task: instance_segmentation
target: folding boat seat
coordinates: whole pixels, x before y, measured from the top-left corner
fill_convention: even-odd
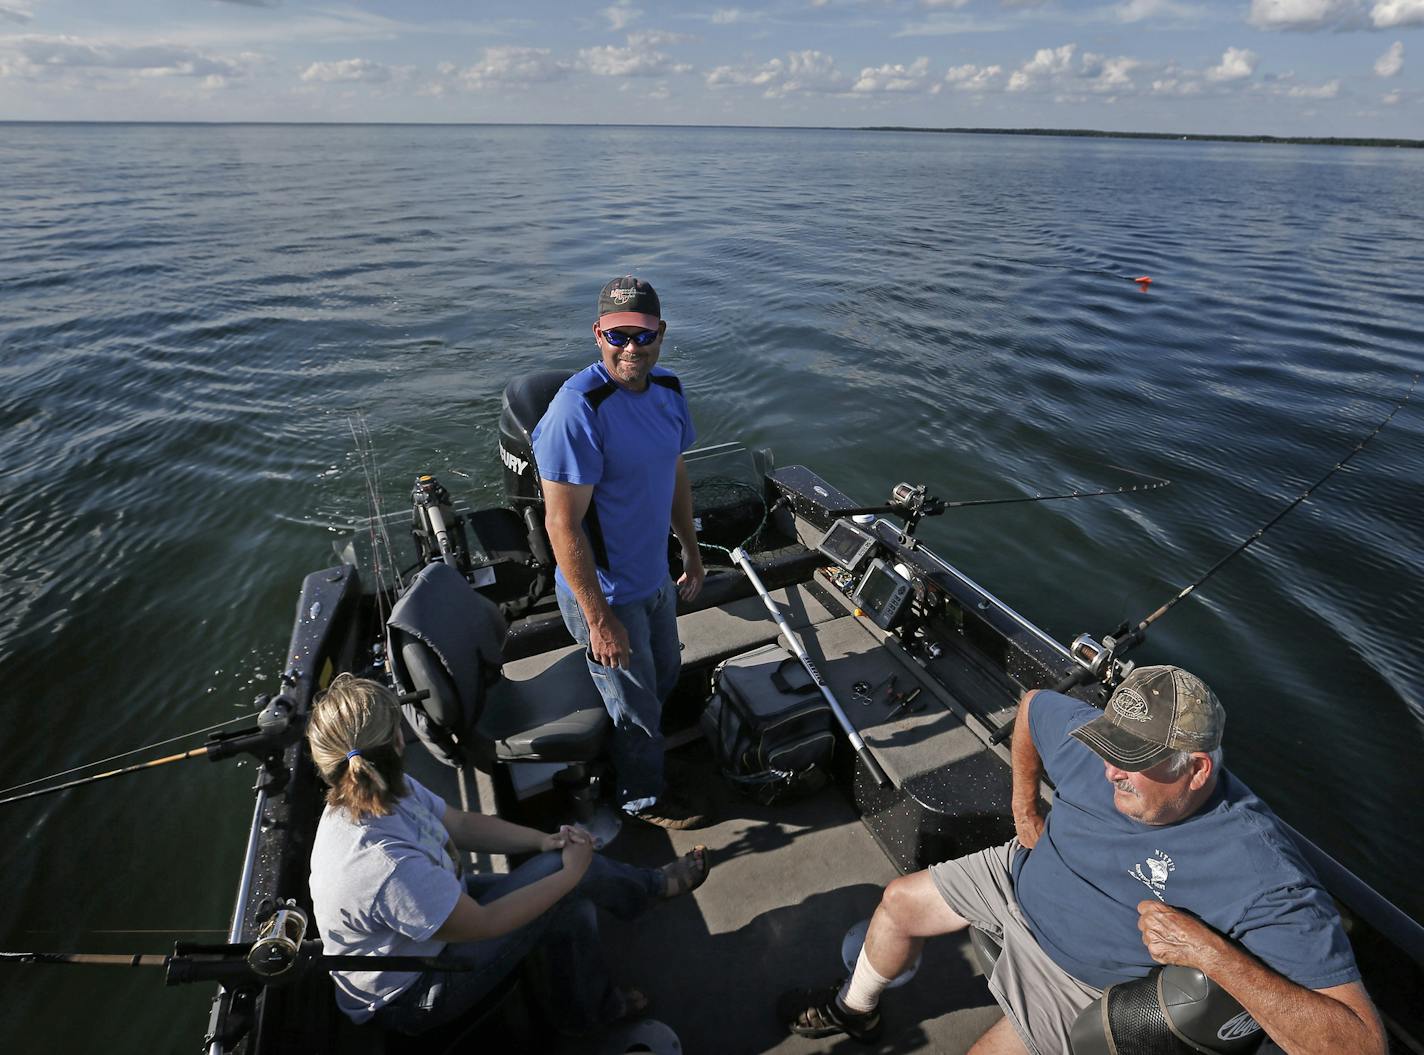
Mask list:
[[[436,758],[452,766],[471,764],[491,774],[499,763],[552,762],[587,763],[602,755],[612,725],[580,651],[575,650],[518,682],[503,676],[501,651],[508,627],[497,606],[474,590],[454,568],[438,561],[423,568],[396,604],[388,620],[392,669],[398,683],[407,691],[429,690],[429,698],[406,706],[406,717]]]
[[[1197,969],[1169,965],[1152,970],[1146,977],[1112,986],[1080,1013],[1069,1032],[1073,1055],[1117,1055],[1128,1052],[1141,1052],[1156,1055],[1191,1055],[1198,1052],[1213,1055],[1247,1055],[1278,1050],[1268,1043],[1264,1049],[1265,1034],[1229,993]],[[970,928],[971,944],[986,978],[992,974],[1002,948],[997,940],[979,928]]]

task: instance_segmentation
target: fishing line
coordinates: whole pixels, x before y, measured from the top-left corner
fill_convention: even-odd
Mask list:
[[[1051,688],[1062,693],[1096,678],[1111,682],[1115,668],[1116,657],[1141,643],[1145,638],[1147,629],[1179,602],[1191,594],[1227,563],[1242,553],[1363,450],[1411,399],[1420,378],[1416,373],[1406,393],[1392,408],[1387,415],[1342,458],[1333,465],[1318,479],[1288,503],[1267,522],[1221,558],[1203,574],[1135,625],[1125,621],[1112,635],[1104,637],[1102,646],[1093,645],[1089,655],[1077,655],[1078,644],[1087,637],[1082,636],[1071,646],[1078,664]],[[1016,722],[1012,716],[990,735],[990,744],[999,744],[1010,736]]]
[[[1337,462],[1317,480],[1286,505],[1272,518],[1214,564],[1201,576],[1136,625],[1134,633],[1140,633],[1204,583],[1224,565],[1259,539],[1267,531],[1301,503],[1360,452],[1393,418],[1410,401],[1421,375],[1415,374],[1408,391],[1370,433],[1360,440],[1352,450]]]
[[[398,589],[403,590],[403,579],[380,509],[377,485],[375,481],[369,429],[363,412],[358,411],[355,417],[348,416],[348,422],[359,456],[367,491],[370,540],[376,583],[375,595],[385,646],[385,660],[389,671],[391,644],[390,630],[387,622],[386,589],[381,557],[381,546],[384,541],[392,570],[395,575]],[[356,432],[359,419],[361,433]]]
[[[1125,485],[1115,488],[1106,488],[1093,491],[1074,491],[1066,493],[1047,495],[1037,494],[1030,496],[990,499],[965,500],[944,502],[944,508],[949,509],[1082,498],[1130,493],[1154,490],[1170,486],[1170,480],[1118,466],[1109,465],[1108,468],[1148,479],[1152,483]]]
[[[243,715],[200,729],[105,758],[80,765],[65,771],[55,773],[28,781],[8,788],[0,789],[0,795],[6,795],[40,783],[61,778],[143,752],[152,750],[190,737],[204,734],[238,722],[251,720],[252,715]]]

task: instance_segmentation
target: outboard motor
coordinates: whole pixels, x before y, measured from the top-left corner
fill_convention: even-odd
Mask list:
[[[567,369],[534,373],[511,381],[504,391],[500,423],[499,456],[502,463],[506,498],[525,524],[531,552],[540,565],[552,570],[554,559],[544,527],[545,504],[539,475],[533,452],[531,434],[543,416],[554,396],[573,373]]]

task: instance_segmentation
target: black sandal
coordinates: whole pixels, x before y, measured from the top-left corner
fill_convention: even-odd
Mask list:
[[[705,882],[711,867],[710,852],[706,846],[699,844],[690,851],[660,869],[665,879],[664,900],[691,893]]]

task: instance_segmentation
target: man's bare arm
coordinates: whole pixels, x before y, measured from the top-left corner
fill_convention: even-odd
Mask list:
[[[1014,730],[1011,750],[1012,768],[1012,794],[1011,807],[1017,835],[1021,844],[1030,850],[1035,846],[1044,828],[1039,791],[1044,772],[1040,756],[1032,740],[1029,721],[1030,704],[1038,690],[1030,690],[1022,696],[1014,723]]]
[[[1358,981],[1315,991],[1295,984],[1193,916],[1156,901],[1139,902],[1139,928],[1151,957],[1156,961],[1197,968],[1230,993],[1288,1055],[1330,1055],[1346,1051],[1356,1055],[1386,1055],[1388,1046],[1381,1021],[1365,989]]]
[[[542,484],[546,506],[545,524],[557,563],[580,606],[590,630],[589,649],[595,661],[605,666],[628,667],[630,652],[628,634],[608,604],[599,586],[595,565],[582,525],[592,499],[593,486],[571,484],[543,479]]]
[[[676,478],[671,513],[671,528],[682,547],[684,573],[678,580],[680,596],[690,602],[700,593],[705,575],[696,536],[693,503],[689,478],[683,458],[679,455],[676,465]]]

